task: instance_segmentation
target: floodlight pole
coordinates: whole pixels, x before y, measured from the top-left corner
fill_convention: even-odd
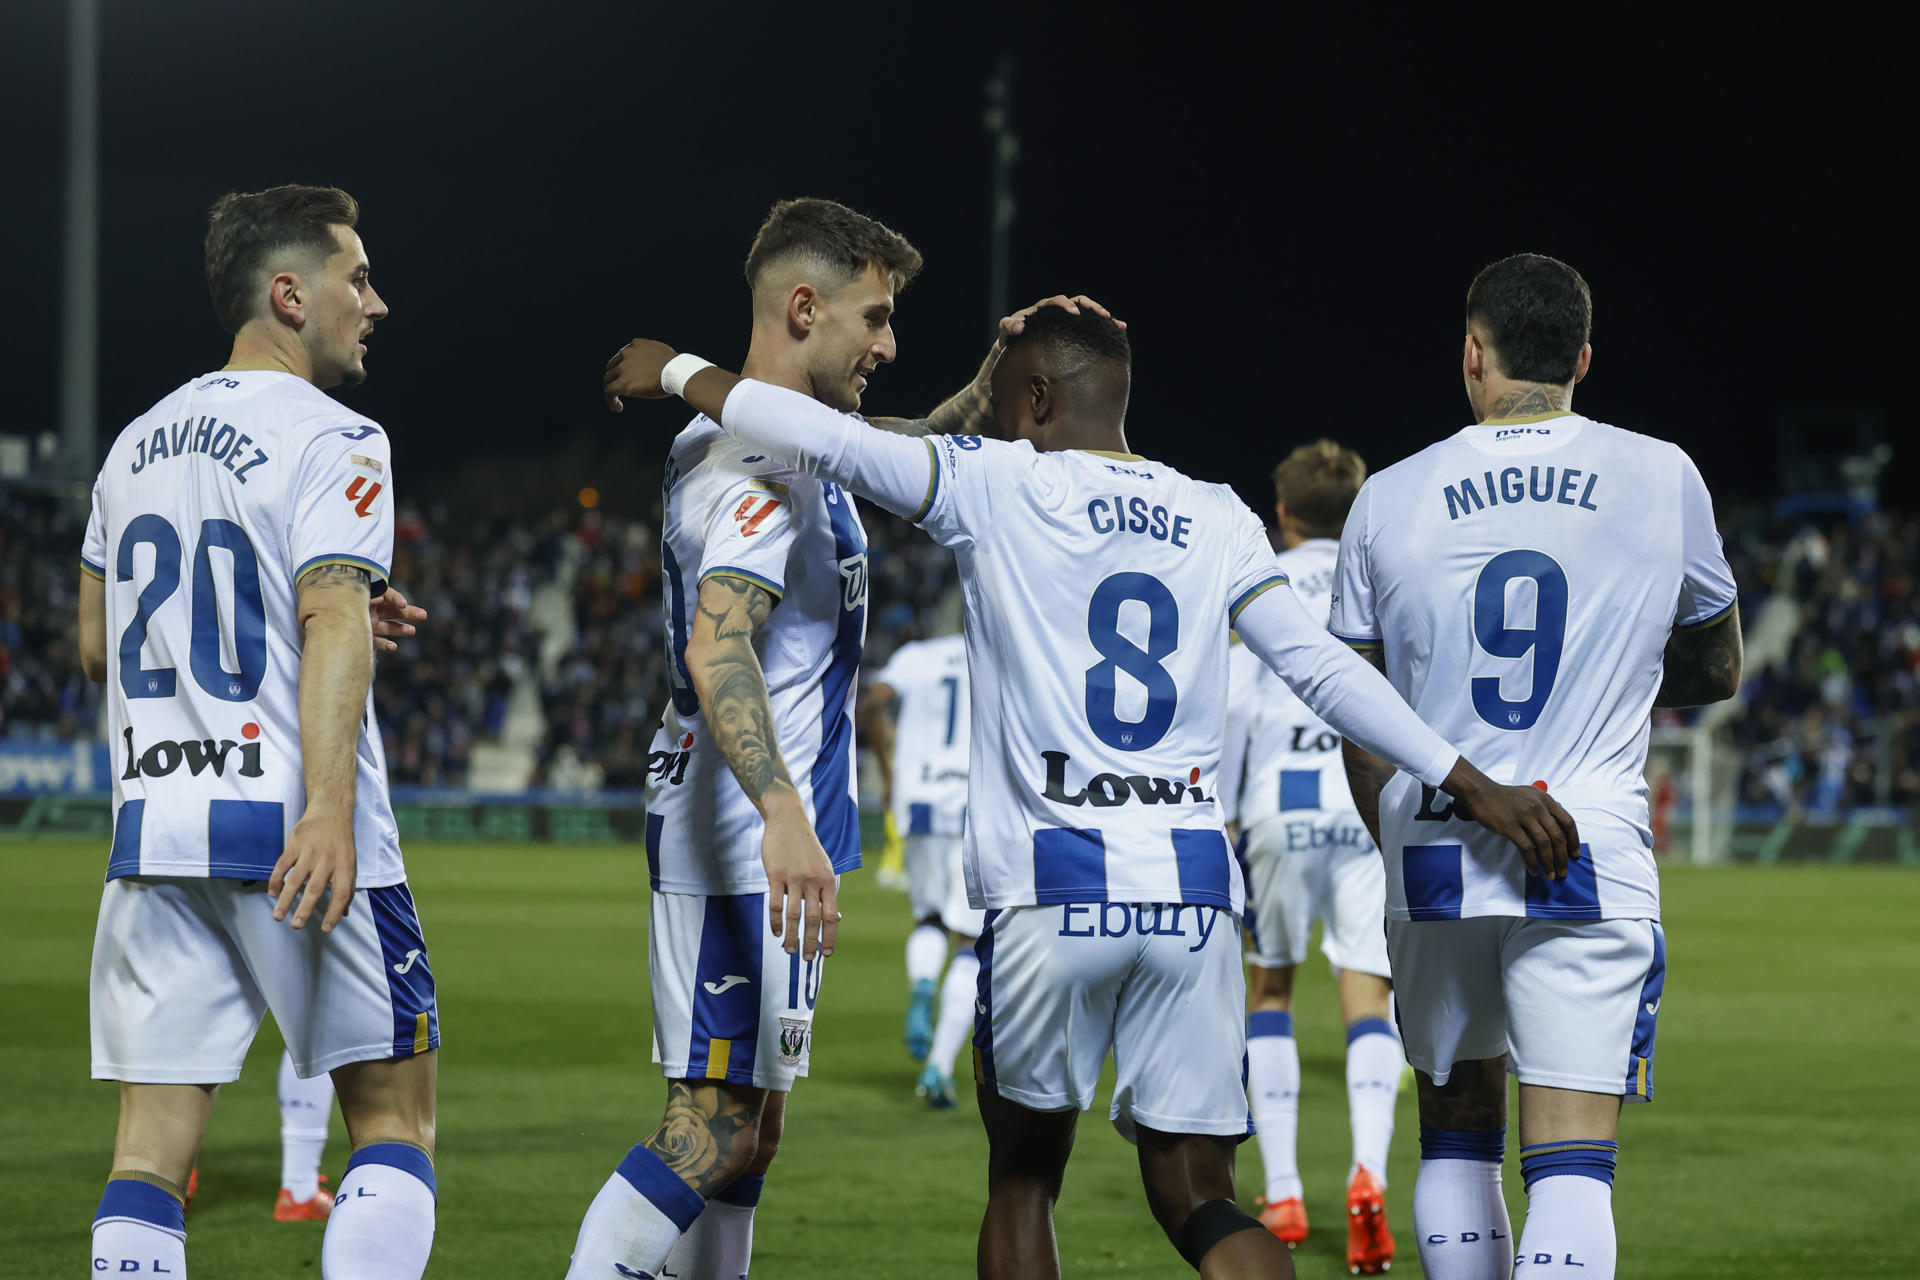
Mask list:
[[[1019,154],[1019,139],[1012,126],[1013,57],[1002,54],[985,86],[987,104],[983,122],[993,142],[992,201],[990,211],[989,330],[997,335],[999,322],[1009,311],[1010,234],[1017,208],[1012,188],[1012,173]]]
[[[99,219],[98,102],[98,0],[69,0],[69,55],[60,395],[62,470],[82,478],[91,478],[96,462]]]

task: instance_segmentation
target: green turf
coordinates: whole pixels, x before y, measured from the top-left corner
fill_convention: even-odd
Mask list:
[[[1670,974],[1658,1045],[1658,1104],[1628,1112],[1616,1201],[1623,1277],[1832,1277],[1915,1275],[1920,1222],[1914,974],[1920,973],[1920,878],[1897,868],[1780,866],[1666,873]],[[561,1277],[582,1210],[620,1157],[656,1121],[664,1089],[648,1058],[643,860],[637,850],[415,846],[407,854],[439,984],[443,1023],[439,1155],[440,1214],[433,1277]],[[755,1274],[770,1279],[969,1276],[982,1197],[984,1146],[969,1096],[956,1114],[930,1115],[910,1091],[915,1072],[899,1046],[905,902],[861,875],[848,880],[844,940],[825,977],[810,1078],[796,1092],[786,1143],[757,1220]],[[42,1277],[85,1275],[86,1233],[110,1154],[116,1101],[112,1086],[87,1081],[86,976],[104,849],[49,840],[0,843],[0,971],[5,974],[0,1275]],[[270,1026],[216,1112],[201,1161],[202,1197],[189,1221],[194,1280],[317,1276],[321,1228],[269,1221],[279,1171],[273,1072],[280,1041]],[[1086,1121],[1057,1222],[1069,1276],[1178,1275],[1185,1270],[1147,1217],[1131,1153],[1096,1111]],[[1347,1150],[1341,1039],[1331,986],[1317,963],[1303,982],[1296,1016],[1303,1050],[1302,1162],[1315,1234],[1295,1257],[1303,1278],[1344,1276],[1340,1215]],[[1402,1096],[1389,1202],[1403,1251],[1394,1276],[1420,1275],[1410,1233],[1416,1125],[1410,1096]],[[1248,1199],[1258,1187],[1258,1157],[1249,1143],[1241,1167]],[[326,1167],[337,1179],[346,1154],[337,1118]],[[1508,1189],[1520,1222],[1517,1165],[1508,1163]]]

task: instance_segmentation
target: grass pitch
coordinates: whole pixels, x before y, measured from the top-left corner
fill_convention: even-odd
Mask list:
[[[1914,975],[1920,974],[1920,877],[1893,867],[1778,867],[1666,872],[1670,973],[1656,1055],[1657,1104],[1628,1110],[1616,1201],[1623,1278],[1914,1276],[1920,1237],[1920,1033]],[[407,855],[439,985],[443,1027],[438,1171],[440,1206],[432,1278],[561,1277],[582,1210],[625,1151],[657,1122],[665,1087],[649,1061],[644,860],[637,848],[412,845]],[[933,1115],[911,1093],[915,1072],[900,1045],[906,904],[863,873],[847,879],[843,941],[825,977],[810,1078],[796,1091],[785,1144],[757,1219],[754,1275],[768,1279],[972,1276],[985,1150],[962,1062],[960,1111]],[[51,840],[0,842],[0,972],[4,972],[4,1092],[0,1094],[0,1274],[32,1278],[85,1275],[88,1226],[109,1163],[116,1090],[87,1079],[86,975],[105,852],[97,843]],[[240,1082],[224,1090],[201,1156],[201,1196],[188,1222],[193,1280],[317,1277],[321,1227],[270,1221],[279,1168],[274,1073],[280,1038],[268,1022]],[[1100,1111],[1087,1115],[1057,1219],[1069,1276],[1190,1275],[1149,1220],[1131,1152]],[[1342,1215],[1347,1161],[1343,1044],[1332,987],[1317,960],[1303,976],[1296,1016],[1304,1064],[1300,1152],[1314,1234],[1295,1256],[1302,1278],[1344,1276]],[[1410,1092],[1401,1098],[1388,1205],[1402,1249],[1393,1276],[1421,1275],[1410,1229],[1418,1128]],[[1260,1186],[1258,1150],[1249,1142],[1240,1163],[1247,1204]],[[325,1168],[337,1180],[347,1152],[337,1115]],[[1523,1212],[1516,1155],[1505,1173],[1517,1228]]]

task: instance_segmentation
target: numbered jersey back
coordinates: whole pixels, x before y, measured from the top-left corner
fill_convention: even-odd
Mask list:
[[[1564,883],[1528,879],[1512,847],[1479,831],[1402,774],[1382,794],[1382,832],[1389,854],[1389,912],[1400,919],[1502,914],[1566,918],[1658,918],[1658,902],[1644,774],[1650,710],[1661,679],[1663,651],[1674,626],[1707,625],[1723,617],[1736,598],[1704,486],[1690,460],[1672,444],[1569,414],[1471,427],[1374,476],[1360,492],[1342,538],[1331,629],[1357,647],[1384,645],[1388,675],[1424,719],[1500,782],[1543,782],[1574,815],[1589,853]]]
[[[337,563],[366,573],[375,592],[384,591],[392,552],[391,458],[381,428],[289,374],[249,371],[208,375],[177,390],[127,427],[113,443],[95,486],[81,566],[105,582],[109,709],[115,776],[115,826],[109,874],[266,878],[305,806],[298,699],[302,638],[297,619],[295,582],[305,572]],[[378,887],[405,879],[370,693],[358,748],[355,825],[359,886]]]
[[[1239,910],[1243,896],[1215,795],[1224,719],[1229,618],[1263,589],[1283,584],[1262,526],[1226,486],[1201,484],[1163,465],[1135,457],[1084,452],[1036,453],[1029,444],[936,436],[932,488],[916,520],[957,553],[965,597],[974,718],[966,851],[969,894],[975,906],[1108,901],[1204,904]]]
[[[891,688],[897,699],[891,806],[896,828],[900,835],[958,836],[962,833],[967,800],[970,732],[970,696],[965,640],[958,634],[902,644],[875,679]]]

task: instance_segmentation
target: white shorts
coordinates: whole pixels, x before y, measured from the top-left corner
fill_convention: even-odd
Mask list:
[[[1251,931],[1251,963],[1264,968],[1288,968],[1305,962],[1313,921],[1325,921],[1321,950],[1334,968],[1390,978],[1384,927],[1385,879],[1384,863],[1356,811],[1291,810],[1266,819],[1247,829],[1245,851]]]
[[[969,905],[963,870],[962,838],[957,836],[909,835],[903,838],[903,859],[907,877],[910,906],[915,922],[937,920],[951,932],[968,937],[978,937],[985,912]]]
[[[1136,1125],[1175,1134],[1249,1135],[1253,1131],[1245,1091],[1245,986],[1238,923],[1229,912],[1213,907],[1092,903],[1019,907],[989,912],[975,952],[980,959],[974,1040],[976,1079],[1015,1103],[1039,1111],[1086,1110],[1092,1102],[1107,1053],[1111,1048],[1118,1072],[1110,1117],[1123,1137],[1136,1142]]]
[[[796,1078],[808,1075],[814,1008],[821,984],[824,956],[807,963],[798,953],[789,956],[771,930],[766,893],[714,896],[652,892],[650,911],[650,958],[654,1032],[653,1057],[669,1080],[720,1080],[774,1091],[790,1091]]]
[[[440,1045],[435,989],[414,904],[406,884],[359,890],[332,935],[321,933],[317,912],[299,932],[272,918],[275,901],[262,881],[181,877],[120,877],[105,883],[97,926],[90,977],[91,1075],[97,1079],[160,1084],[217,1084],[235,1081],[265,1012],[271,1009],[298,1074],[305,1079],[351,1062],[411,1057]]]
[[[1396,979],[1397,1013],[1408,1061],[1444,1085],[1455,1062],[1490,1059],[1510,1052],[1509,1069],[1522,1083],[1652,1101],[1655,1027],[1665,979],[1665,939],[1659,923],[1647,920],[1568,921],[1502,916],[1439,921],[1387,921],[1387,937]]]

